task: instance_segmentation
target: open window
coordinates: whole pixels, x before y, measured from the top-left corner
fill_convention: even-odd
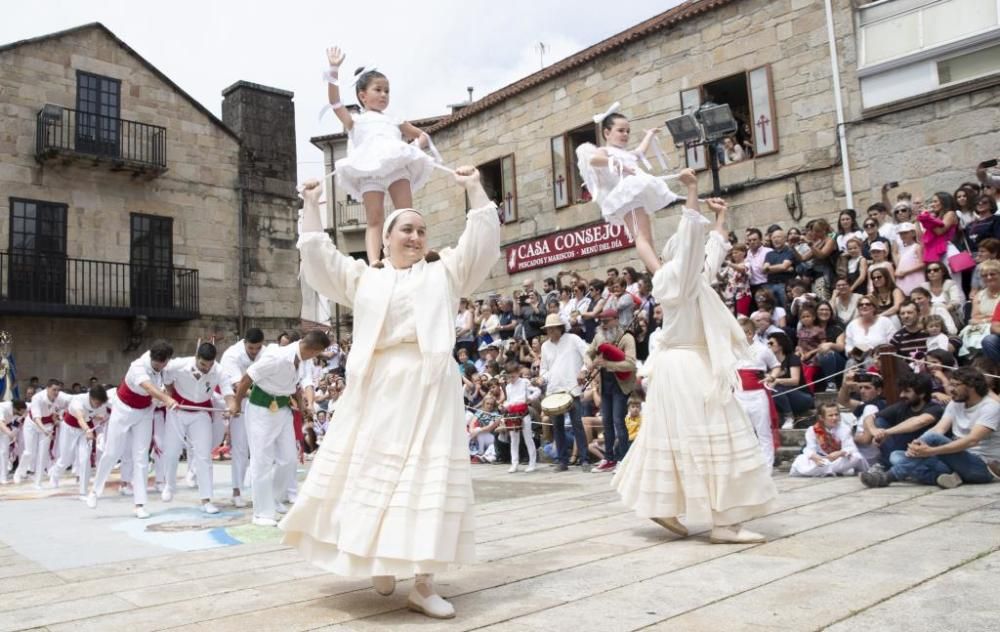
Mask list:
[[[775,119],[772,84],[769,65],[719,79],[680,93],[683,114],[693,113],[701,106],[728,104],[737,122],[737,132],[731,137],[718,142],[720,162],[722,165],[778,152],[777,125]],[[688,167],[702,169],[708,166],[704,147],[695,145],[687,147],[686,154]],[[733,150],[730,146],[738,146],[739,150]]]
[[[505,224],[518,220],[515,165],[513,153],[497,159],[478,166],[482,185],[487,195],[497,206],[501,222]]]
[[[596,124],[588,123],[551,139],[551,146],[554,204],[557,209],[562,208],[575,204],[591,201],[591,194],[586,189],[576,161],[576,149],[585,142],[600,146]]]

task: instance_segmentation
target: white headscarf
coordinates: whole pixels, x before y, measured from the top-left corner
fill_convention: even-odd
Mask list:
[[[421,213],[415,209],[411,208],[395,209],[384,221],[382,239],[383,237],[383,250],[388,254],[389,237],[390,231],[394,221],[402,214],[405,212],[412,212],[423,217]]]

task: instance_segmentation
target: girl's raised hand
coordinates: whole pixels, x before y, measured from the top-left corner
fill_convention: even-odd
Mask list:
[[[727,205],[725,201],[721,198],[710,198],[704,201],[714,213],[715,212],[717,214],[728,209]]]
[[[335,46],[327,49],[327,55],[330,67],[338,67],[342,64],[346,57],[345,53],[340,48]]]

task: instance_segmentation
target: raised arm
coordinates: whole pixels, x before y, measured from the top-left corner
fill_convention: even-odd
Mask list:
[[[344,255],[335,248],[329,236],[323,231],[319,211],[319,198],[322,193],[322,187],[319,181],[312,180],[305,183],[302,194],[304,201],[301,233],[298,242],[301,258],[301,272],[304,279],[311,287],[324,296],[348,307],[352,307],[358,283],[367,266],[364,262]]]
[[[643,139],[637,147],[635,153],[640,156],[645,155],[654,136],[660,131],[659,126],[646,131]]]
[[[714,229],[709,235],[706,245],[706,252],[703,276],[707,283],[711,285],[716,281],[726,257],[731,248],[728,239],[728,234],[726,230],[726,215],[727,207],[725,202],[720,198],[714,198],[706,201],[712,210],[716,212],[716,221]]]
[[[440,253],[441,259],[452,281],[457,296],[467,296],[473,293],[489,274],[491,268],[500,256],[500,223],[495,204],[489,199],[481,184],[478,170],[470,166],[456,168],[455,177],[456,181],[465,188],[470,206],[466,220],[466,226],[455,247],[445,249]]]
[[[332,47],[327,49],[327,55],[329,64],[328,79],[328,96],[329,102],[335,114],[343,125],[346,131],[350,131],[353,127],[353,119],[350,113],[341,101],[339,85],[339,70],[341,65],[346,57],[339,47]]]

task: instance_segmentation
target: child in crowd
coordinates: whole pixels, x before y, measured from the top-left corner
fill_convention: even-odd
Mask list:
[[[643,403],[641,398],[634,393],[628,400],[628,411],[625,420],[625,425],[628,433],[629,441],[635,441],[640,428],[642,420],[641,414],[641,410]]]
[[[853,475],[867,469],[866,462],[855,445],[853,437],[853,429],[849,424],[842,421],[837,404],[822,404],[817,407],[817,421],[806,431],[806,448],[793,462],[790,473],[792,476],[817,477],[843,475]]]
[[[940,315],[932,315],[926,317],[924,321],[924,328],[927,334],[927,340],[926,347],[928,351],[940,350],[949,351],[950,344],[948,336],[944,333],[945,325],[943,318]]]

